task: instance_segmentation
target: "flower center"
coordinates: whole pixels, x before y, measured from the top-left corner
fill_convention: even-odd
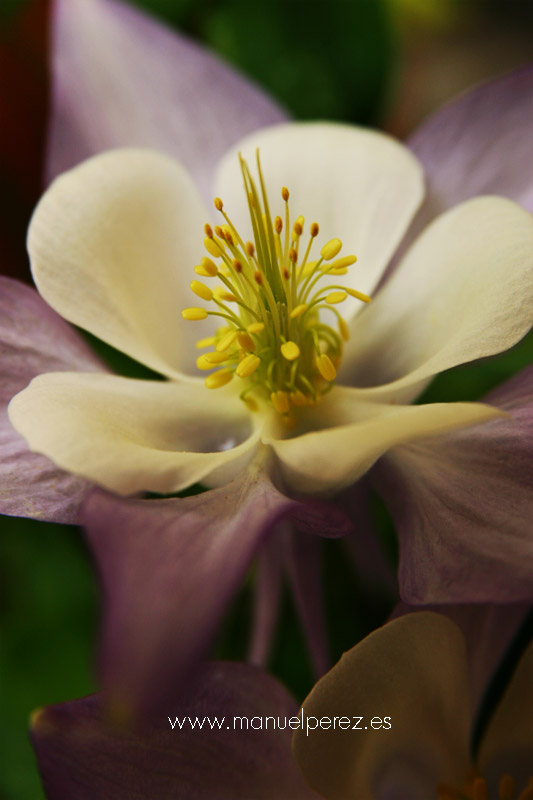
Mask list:
[[[439,785],[437,788],[437,796],[438,800],[489,800],[488,790],[486,781],[480,777],[474,777],[466,782],[462,790],[458,790],[447,785]],[[527,786],[517,795],[515,780],[509,775],[503,775],[499,781],[497,798],[500,800],[533,800],[533,778],[530,778]]]
[[[259,157],[257,152],[258,185],[253,181],[247,162],[239,155],[254,241],[244,241],[226,213],[222,200],[216,197],[213,204],[225,221],[214,229],[206,224],[204,244],[208,254],[194,270],[199,276],[219,279],[222,284],[213,289],[199,280],[193,280],[189,287],[200,298],[214,303],[216,310],[195,307],[184,309],[181,315],[187,320],[198,320],[213,316],[221,317],[225,322],[212,337],[198,341],[197,348],[213,348],[196,359],[200,370],[216,370],[207,376],[205,383],[210,390],[222,387],[235,377],[242,382],[241,398],[251,410],[258,410],[258,399],[268,402],[290,427],[295,424],[295,409],[316,404],[332,386],[342,356],[343,344],[349,337],[348,326],[336,307],[350,295],[365,303],[371,302],[368,296],[351,288],[336,284],[332,279],[344,275],[357,260],[355,255],[339,256],[342,246],[340,239],[332,239],[323,245],[316,261],[309,258],[320,229],[315,221],[309,227],[308,237],[304,236],[305,219],[299,215],[292,225],[289,207],[289,190],[283,186],[284,215],[272,218]],[[320,314],[327,311],[336,316],[336,328],[322,321]]]

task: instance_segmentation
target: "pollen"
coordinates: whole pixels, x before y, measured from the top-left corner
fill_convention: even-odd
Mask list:
[[[333,385],[349,333],[348,325],[337,308],[350,296],[363,303],[371,302],[369,296],[333,279],[346,275],[358,259],[354,254],[342,255],[342,239],[334,238],[319,245],[319,222],[306,223],[304,215],[291,215],[289,188],[281,187],[281,196],[284,206],[272,216],[259,156],[257,151],[255,177],[247,162],[239,156],[253,239],[243,238],[231,219],[231,211],[218,196],[213,206],[220,217],[219,224],[204,226],[203,243],[207,252],[193,269],[199,277],[215,279],[214,288],[198,279],[190,283],[191,292],[210,304],[210,309],[191,307],[181,311],[185,320],[201,320],[211,317],[217,318],[220,326],[212,336],[199,341],[196,347],[211,349],[197,358],[198,369],[210,372],[204,380],[209,389],[221,388],[237,376],[241,389],[240,397],[251,412],[265,404],[282,417],[287,431],[297,424],[299,415],[307,413]]]

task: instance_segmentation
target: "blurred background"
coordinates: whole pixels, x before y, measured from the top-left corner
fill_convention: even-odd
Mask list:
[[[533,2],[527,0],[267,0],[137,0],[135,4],[205,44],[269,90],[295,117],[334,119],[380,127],[404,139],[428,113],[476,83],[533,60]],[[0,798],[8,800],[42,800],[43,796],[26,733],[28,714],[37,707],[94,692],[93,664],[98,615],[98,592],[89,557],[79,530],[0,516]],[[0,9],[0,271],[30,282],[24,243],[28,219],[41,192],[49,78],[47,68],[50,0],[1,0]],[[383,588],[366,586],[357,575],[339,542],[325,545],[324,582],[332,661],[386,617],[394,600]],[[444,375],[428,391],[441,399],[476,399],[489,387],[531,361],[533,346],[531,335],[505,357]],[[288,595],[270,666],[301,700],[311,686],[312,677],[305,645]],[[243,657],[251,604],[252,573],[223,629],[215,655],[228,658]],[[385,553],[393,563],[395,556],[394,537],[385,510],[377,504],[374,510]]]

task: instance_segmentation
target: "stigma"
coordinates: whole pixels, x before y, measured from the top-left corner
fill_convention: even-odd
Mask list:
[[[197,358],[197,368],[210,372],[205,381],[207,388],[217,389],[236,379],[243,385],[239,396],[253,412],[265,401],[281,416],[289,427],[295,424],[299,409],[317,404],[332,387],[342,358],[343,344],[349,337],[349,327],[337,308],[350,296],[366,304],[372,299],[366,295],[336,282],[337,277],[345,275],[357,260],[356,255],[341,255],[342,241],[336,238],[319,245],[319,223],[311,222],[306,235],[304,216],[297,216],[292,222],[289,204],[290,192],[285,186],[281,188],[282,216],[272,217],[259,157],[257,150],[258,184],[254,180],[246,161],[239,156],[254,241],[243,240],[227,213],[221,198],[216,197],[213,204],[222,217],[221,224],[213,228],[206,223],[204,245],[207,254],[194,269],[200,278],[217,280],[215,286],[194,278],[190,285],[192,292],[200,299],[213,304],[214,308],[190,307],[182,311],[183,319],[193,321],[215,316],[223,321],[214,335],[197,343],[199,349],[212,348]]]

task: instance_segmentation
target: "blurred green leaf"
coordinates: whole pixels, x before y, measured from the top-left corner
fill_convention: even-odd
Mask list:
[[[0,774],[0,797],[6,796],[10,800],[37,800],[43,796],[27,731],[29,714],[38,707],[82,696],[94,690],[92,667],[94,656],[94,637],[97,608],[97,592],[92,568],[78,529],[15,518],[0,517],[0,637],[2,644],[0,655],[0,703],[2,722],[0,730],[0,751],[2,755],[2,770]]]

